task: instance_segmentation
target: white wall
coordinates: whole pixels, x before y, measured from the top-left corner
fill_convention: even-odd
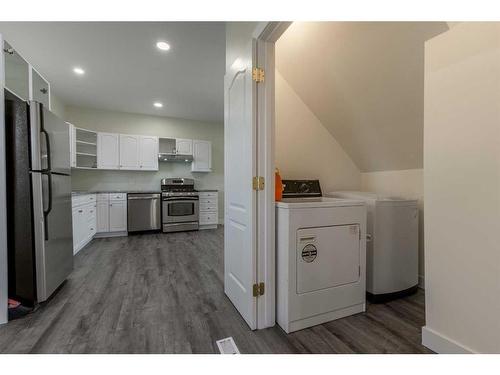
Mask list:
[[[57,116],[63,119],[66,117],[65,110],[65,104],[60,100],[58,96],[54,95],[51,90],[50,96],[51,112],[52,112]]]
[[[335,190],[359,190],[361,182],[361,175],[359,170],[335,139],[305,104],[278,71],[276,71],[275,101],[276,115],[275,127],[276,137],[275,149],[276,165],[284,179],[319,179],[324,193]]]
[[[161,117],[110,111],[67,106],[65,110],[65,120],[70,122],[79,127],[100,131],[128,134],[155,135],[161,137],[170,137],[208,140],[212,142],[212,173],[191,173],[191,164],[177,163],[160,163],[160,170],[156,172],[122,171],[72,170],[72,190],[160,190],[160,178],[177,177],[195,178],[196,189],[219,189],[219,217],[223,216],[224,163],[223,158],[223,125],[215,123],[205,123],[174,118]]]
[[[500,23],[469,23],[458,24],[447,32],[426,43],[425,80],[424,157],[425,235],[426,297],[426,325],[423,329],[423,344],[438,352],[467,352],[500,353],[500,249],[498,238],[500,225]]]
[[[226,22],[226,71],[233,64],[237,57],[242,55],[241,47],[246,45],[245,41],[249,40],[252,36],[255,30],[259,26],[259,22]]]
[[[401,170],[361,173],[361,187],[363,191],[368,191],[395,196],[411,199],[418,199],[419,203],[419,286],[425,288],[424,249],[424,218],[423,173],[423,169],[412,169],[408,170]]]
[[[362,172],[423,168],[423,122],[424,42],[449,28],[445,22],[294,22],[276,43],[276,65],[281,74],[325,127],[335,138]]]
[[[2,50],[0,53],[0,324],[7,323],[8,307],[8,292],[7,269],[7,233],[6,210],[6,184],[5,175],[6,171],[5,158],[5,130],[4,121],[5,117],[4,112],[4,54]],[[0,33],[0,45],[3,45],[3,39]]]

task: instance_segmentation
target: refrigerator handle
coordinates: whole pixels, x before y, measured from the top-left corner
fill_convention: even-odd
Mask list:
[[[47,162],[47,168],[42,171],[47,172],[47,170],[50,174],[51,168],[51,157],[50,144],[50,140],[48,132],[44,129],[44,121],[43,108],[43,104],[40,104],[40,121],[41,125],[40,128],[40,132],[43,133],[46,141]]]
[[[44,220],[44,229],[45,238],[46,242],[49,238],[48,233],[49,233],[48,228],[48,216],[52,209],[52,176],[50,172],[46,172],[48,173],[43,173],[47,176],[48,182],[47,180],[48,188],[48,201],[47,208],[43,210]]]

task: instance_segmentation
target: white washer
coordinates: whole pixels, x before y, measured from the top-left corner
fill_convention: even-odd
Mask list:
[[[365,201],[367,205],[367,231],[369,238],[367,245],[367,295],[369,300],[373,302],[382,302],[414,293],[418,287],[418,201],[382,195],[370,192],[348,191],[339,191],[326,194],[326,196],[351,199],[359,199]]]
[[[276,203],[277,293],[277,322],[287,333],[365,311],[366,261],[366,209],[364,201],[317,197],[319,198],[290,198]]]

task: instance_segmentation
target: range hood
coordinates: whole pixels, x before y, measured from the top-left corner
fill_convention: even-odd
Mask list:
[[[170,153],[158,153],[158,158],[160,162],[179,162],[190,163],[194,160],[192,155],[186,155]]]

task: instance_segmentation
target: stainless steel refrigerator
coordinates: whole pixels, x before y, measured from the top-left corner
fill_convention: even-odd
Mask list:
[[[69,126],[38,102],[25,102],[5,89],[5,106],[7,185],[8,255],[9,297],[19,300],[25,304],[34,305],[48,299],[66,279],[73,267],[70,152],[69,147]]]

